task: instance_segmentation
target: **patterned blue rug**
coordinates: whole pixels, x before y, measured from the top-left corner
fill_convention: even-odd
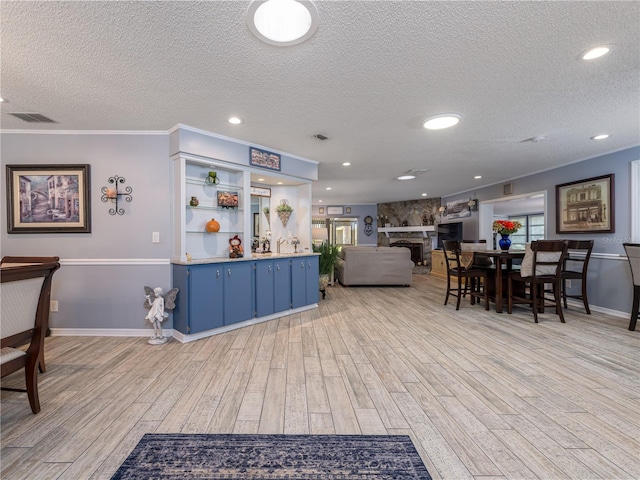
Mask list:
[[[432,480],[429,474],[411,441],[409,436],[343,435],[243,435],[221,434],[146,434],[114,475],[111,480],[188,479],[208,479],[213,480],[230,479],[283,480],[348,480],[363,479]]]

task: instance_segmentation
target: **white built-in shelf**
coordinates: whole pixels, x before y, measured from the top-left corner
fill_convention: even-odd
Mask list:
[[[415,226],[393,227],[379,227],[377,232],[385,233],[386,236],[389,237],[389,233],[400,233],[417,232],[421,232],[424,237],[428,237],[428,232],[434,232],[436,227],[432,225],[430,226]]]

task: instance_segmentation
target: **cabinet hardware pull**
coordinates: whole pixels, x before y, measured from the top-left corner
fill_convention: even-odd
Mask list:
[[[220,270],[216,270],[216,279],[219,279],[220,277]]]
[[[231,277],[231,269],[228,269],[228,277]]]
[[[268,272],[271,272],[272,270],[272,268],[270,264],[268,267]]]
[[[277,271],[280,271],[280,265],[279,264],[277,265],[276,266]]]

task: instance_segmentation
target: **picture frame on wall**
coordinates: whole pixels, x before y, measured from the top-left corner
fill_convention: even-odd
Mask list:
[[[325,211],[324,207],[319,207],[318,211],[320,215],[321,214],[324,214],[325,212]]]
[[[556,185],[556,233],[560,234],[571,233],[615,233],[614,182],[614,174],[609,174],[577,181]]]
[[[281,169],[281,155],[253,147],[250,147],[250,165],[271,170],[280,171]]]
[[[327,207],[327,214],[332,215],[342,215],[344,214],[344,210],[342,206],[338,206],[340,207]]]
[[[9,234],[40,233],[91,233],[90,178],[90,164],[57,164],[55,165],[6,165],[7,229]]]

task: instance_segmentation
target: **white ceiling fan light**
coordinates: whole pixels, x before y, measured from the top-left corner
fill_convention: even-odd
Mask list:
[[[458,124],[461,120],[461,115],[453,113],[448,113],[444,114],[440,114],[432,116],[426,119],[423,125],[425,129],[433,130],[437,130],[449,128],[454,126]]]
[[[299,44],[310,38],[317,31],[319,18],[317,9],[311,0],[254,0],[250,3],[247,13],[247,25],[251,32],[259,39],[268,44],[278,46],[290,46]]]
[[[603,140],[609,138],[609,135],[607,134],[601,134],[597,135],[590,137],[591,140]]]
[[[416,178],[416,176],[414,175],[402,175],[397,177],[397,180],[411,180]]]

